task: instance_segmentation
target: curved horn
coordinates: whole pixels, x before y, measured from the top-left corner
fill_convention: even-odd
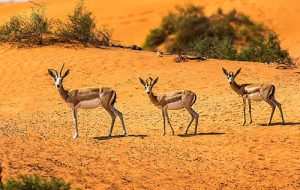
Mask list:
[[[62,72],[64,67],[64,63],[60,71],[60,78],[62,76]]]
[[[55,72],[56,74],[56,76],[58,76],[58,72],[57,71],[53,69],[48,69]]]

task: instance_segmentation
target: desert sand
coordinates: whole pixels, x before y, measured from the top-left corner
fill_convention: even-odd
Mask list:
[[[72,183],[74,188],[91,189],[300,189],[300,94],[300,68],[283,70],[276,69],[277,65],[269,65],[258,63],[223,61],[210,59],[202,62],[192,61],[184,63],[175,63],[172,56],[159,57],[153,52],[135,51],[112,48],[90,48],[53,46],[34,48],[18,48],[8,45],[0,45],[0,52],[0,161],[2,161],[4,181],[20,174],[29,174],[36,173],[42,176],[56,176]],[[118,119],[111,139],[106,137],[112,119],[102,108],[91,110],[79,110],[79,139],[72,139],[74,128],[71,111],[59,96],[52,79],[47,72],[48,68],[59,69],[64,62],[71,72],[64,82],[65,88],[72,89],[90,87],[108,86],[117,91],[116,107],[123,112],[128,133],[128,137],[121,137],[121,125]],[[126,7],[122,0],[116,0],[112,3],[105,0],[107,7],[99,6],[104,12],[94,12],[105,23],[115,27],[115,39],[130,44],[134,43],[141,44],[150,28],[159,24],[160,17],[180,1],[130,1]],[[265,0],[252,3],[254,9],[245,9],[248,3],[244,1],[215,1],[215,4],[204,1],[198,2],[208,6],[207,11],[223,5],[225,10],[233,4],[258,20],[270,19],[267,23],[279,33],[285,47],[291,50],[294,56],[299,55],[299,26],[296,1],[290,2],[284,14],[275,14],[284,10],[277,10],[285,1],[271,1]],[[172,136],[167,125],[167,136],[161,137],[163,121],[160,110],[153,106],[139,81],[138,77],[146,78],[159,76],[159,80],[153,91],[159,93],[184,89],[188,89],[197,93],[197,101],[193,107],[200,115],[197,135],[181,136],[190,118],[189,112],[182,110],[169,112],[176,135]],[[270,116],[271,110],[269,105],[263,102],[252,102],[253,123],[249,124],[249,114],[247,125],[242,127],[243,115],[242,99],[231,90],[226,78],[220,67],[233,71],[242,68],[241,74],[236,79],[238,83],[260,82],[271,83],[276,86],[276,99],[282,103],[286,124],[282,127],[279,109],[275,111],[272,126],[265,126]],[[10,14],[26,10],[26,3],[0,5],[0,21],[4,22]],[[66,13],[73,7],[73,2],[65,0],[66,6],[59,6],[56,17]],[[54,16],[54,7],[58,6],[58,1],[46,1],[49,5],[49,14]],[[96,1],[88,1],[88,5],[97,4]],[[158,3],[165,8],[155,8]],[[193,133],[194,124],[188,132]],[[122,18],[130,23],[121,23]],[[263,9],[263,13],[255,11]],[[282,18],[289,18],[286,22]]]

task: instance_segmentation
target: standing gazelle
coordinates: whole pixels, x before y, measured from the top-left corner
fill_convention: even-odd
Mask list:
[[[69,69],[62,75],[64,64],[60,71],[59,76],[57,71],[52,69],[48,69],[49,75],[54,78],[55,84],[61,97],[68,105],[72,111],[73,119],[75,126],[75,133],[73,138],[78,138],[77,115],[77,108],[86,109],[91,109],[98,108],[100,105],[111,115],[112,119],[111,127],[108,136],[111,136],[115,121],[116,115],[120,118],[122,124],[123,130],[123,135],[126,135],[126,131],[122,113],[115,108],[114,104],[116,100],[116,92],[110,88],[105,87],[97,88],[90,88],[77,90],[77,89],[69,91],[65,90],[62,83],[64,79],[69,73]],[[55,73],[54,75],[53,70]]]
[[[139,78],[140,82],[145,88],[145,90],[149,97],[151,102],[160,109],[162,110],[162,111],[164,126],[162,135],[164,136],[165,134],[166,124],[165,120],[167,119],[167,121],[171,127],[172,133],[174,136],[174,131],[169,119],[168,112],[168,110],[177,110],[185,108],[190,114],[191,114],[192,118],[190,122],[186,128],[184,134],[187,134],[188,130],[194,119],[195,119],[195,127],[194,134],[197,134],[198,118],[199,116],[197,112],[196,112],[192,109],[192,105],[196,102],[196,95],[194,92],[187,90],[179,91],[161,95],[157,96],[154,95],[152,91],[153,86],[157,83],[158,79],[158,77],[154,80],[150,77],[145,82],[143,79]]]
[[[230,72],[228,73],[226,69],[222,68],[222,69],[228,80],[228,82],[233,90],[238,94],[242,96],[243,100],[244,110],[244,121],[243,126],[245,125],[246,121],[246,100],[248,99],[249,108],[250,120],[250,124],[252,123],[251,106],[251,100],[258,101],[264,100],[266,102],[272,107],[272,111],[271,114],[270,119],[267,125],[270,125],[276,106],[279,108],[281,115],[282,119],[282,123],[284,126],[284,119],[282,110],[281,105],[278,101],[275,100],[275,86],[271,84],[246,84],[238,85],[235,81],[236,76],[240,73],[241,69],[241,67],[236,73]]]

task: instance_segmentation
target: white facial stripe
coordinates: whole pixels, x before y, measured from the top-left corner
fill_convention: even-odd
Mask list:
[[[62,78],[61,77],[57,77],[55,81],[55,85],[61,85]]]
[[[146,89],[146,93],[150,93],[151,89],[151,86],[147,86]]]
[[[230,83],[234,81],[234,77],[229,75],[228,76],[228,82]]]

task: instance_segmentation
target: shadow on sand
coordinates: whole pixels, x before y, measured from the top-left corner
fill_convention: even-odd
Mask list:
[[[187,135],[183,134],[180,134],[177,136],[182,137],[189,137],[198,136],[202,136],[217,135],[223,135],[227,133],[219,132],[207,132],[209,133],[204,133],[190,134],[185,134]]]
[[[109,136],[94,137],[95,140],[108,140],[118,138],[129,138],[127,137],[131,138],[129,137],[139,138],[143,139],[149,135],[125,135],[127,136],[119,135],[114,135],[116,136],[112,136],[108,137]]]
[[[287,122],[283,125],[282,124],[282,122],[277,122],[273,123],[269,124],[271,125],[264,124],[260,124],[260,126],[281,126],[285,127],[284,126],[287,126],[300,125],[300,122]]]

